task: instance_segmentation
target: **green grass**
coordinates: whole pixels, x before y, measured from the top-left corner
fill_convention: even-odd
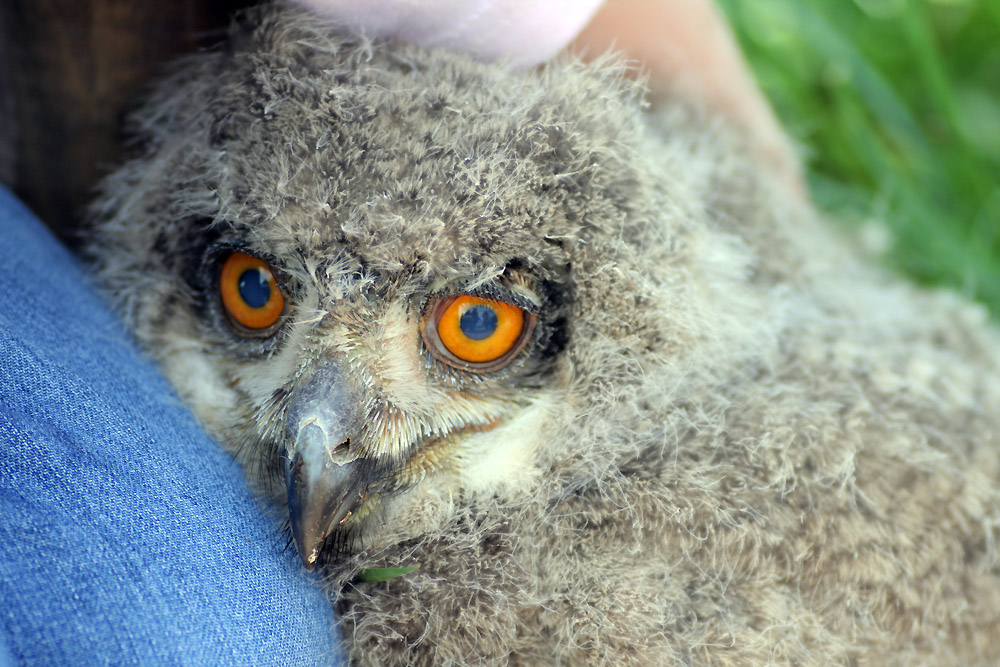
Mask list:
[[[995,316],[1000,316],[1000,0],[720,0],[762,86],[784,124],[805,150],[809,183],[818,205],[841,219],[857,224],[876,219],[884,223],[893,239],[885,260],[903,273],[924,284],[949,286],[985,303]]]

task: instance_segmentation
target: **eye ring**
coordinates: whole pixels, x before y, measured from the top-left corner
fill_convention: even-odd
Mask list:
[[[432,300],[421,323],[421,334],[426,348],[435,359],[458,369],[476,373],[486,373],[498,370],[512,362],[525,346],[536,325],[536,315],[517,306],[505,302],[466,294]]]
[[[243,252],[233,251],[224,259],[219,272],[219,292],[224,311],[231,326],[238,334],[248,337],[267,337],[273,334],[280,325],[285,309],[285,298],[275,279],[274,272],[265,261]]]

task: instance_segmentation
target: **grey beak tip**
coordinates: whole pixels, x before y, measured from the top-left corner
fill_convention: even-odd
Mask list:
[[[314,571],[318,560],[318,551],[314,550],[307,555],[300,548],[299,553],[304,569],[309,572]]]
[[[311,571],[315,568],[321,544],[326,535],[321,516],[323,507],[317,507],[315,495],[313,491],[314,483],[310,476],[301,453],[296,453],[288,467],[287,484],[289,515],[293,540],[306,571]]]
[[[324,461],[322,457],[327,456],[325,447],[317,458],[316,453],[297,451],[292,459],[287,470],[288,509],[293,540],[305,568],[311,572],[316,566],[324,543],[329,535],[345,523],[365,497],[361,492],[366,482],[358,472],[363,461],[355,459],[341,465]]]

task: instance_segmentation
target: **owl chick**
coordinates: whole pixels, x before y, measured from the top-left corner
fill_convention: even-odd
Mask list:
[[[791,198],[748,158],[740,138],[719,122],[676,101],[650,111],[619,65],[566,63],[520,72],[456,55],[350,36],[286,7],[272,5],[241,15],[225,48],[181,62],[131,120],[137,156],[107,178],[93,210],[95,267],[119,311],[208,429],[242,462],[250,480],[287,511],[292,539],[306,569],[318,568],[339,612],[350,657],[357,664],[996,664],[1000,653],[1000,338],[978,309],[946,294],[928,294],[886,278],[828,232],[807,203]],[[418,571],[377,584],[354,578],[365,568],[419,565]]]

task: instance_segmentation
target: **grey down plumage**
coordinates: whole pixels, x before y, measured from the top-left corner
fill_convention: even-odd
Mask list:
[[[292,499],[285,476],[298,450],[298,405],[325,397],[314,378],[334,377],[344,393],[331,397],[351,436],[329,456],[367,460],[350,515],[331,526],[317,558],[352,660],[359,664],[995,664],[1000,658],[1000,339],[980,309],[946,293],[929,293],[884,276],[748,155],[738,131],[675,99],[648,109],[621,64],[564,62],[525,72],[444,52],[354,37],[281,5],[250,11],[235,22],[227,46],[183,60],[130,118],[135,157],[108,177],[93,210],[95,271],[122,315],[208,429],[244,464],[249,480],[282,507]],[[535,323],[518,355],[503,368],[478,373],[443,362],[423,333],[433,301],[462,293],[514,303]],[[250,337],[227,321],[218,294],[219,259],[234,248],[269,262],[287,302],[276,330]],[[378,584],[355,579],[363,568],[416,565],[419,570]]]

